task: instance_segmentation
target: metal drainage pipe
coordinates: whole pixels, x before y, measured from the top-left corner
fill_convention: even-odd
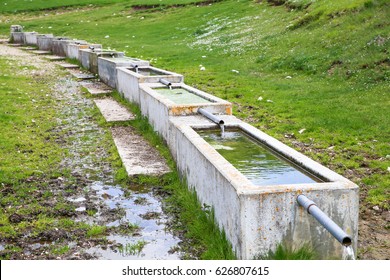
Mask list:
[[[131,66],[133,69],[134,67],[135,72],[138,73],[138,70],[139,66],[137,64],[131,63],[130,67]]]
[[[323,212],[320,210],[314,202],[303,195],[298,195],[297,200],[298,204],[304,207],[308,212],[310,214],[327,230],[339,241],[342,245],[347,246],[351,245],[352,241],[351,237],[346,234],[340,227]]]
[[[216,116],[202,108],[199,108],[197,112],[201,114],[215,123],[221,126],[222,125],[224,125],[224,121],[220,118]]]
[[[172,83],[165,79],[161,78],[159,80],[160,84],[161,83],[167,86],[167,87],[171,87],[172,85]]]

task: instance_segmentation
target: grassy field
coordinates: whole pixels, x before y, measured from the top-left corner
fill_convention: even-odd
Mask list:
[[[90,1],[36,1],[32,4],[16,0],[7,2],[0,24],[0,34],[8,35],[10,24],[22,24],[26,31],[48,32],[100,43],[105,47],[127,52],[126,55],[151,60],[153,65],[184,74],[186,83],[216,95],[234,103],[234,114],[266,132],[352,180],[361,187],[362,202],[369,207],[376,205],[385,210],[390,208],[390,82],[390,60],[389,56],[390,34],[390,6],[387,0],[323,1],[300,0],[290,1],[276,1],[228,0],[200,5],[200,1],[159,0],[141,1],[100,0]],[[50,7],[52,11],[39,11]]]

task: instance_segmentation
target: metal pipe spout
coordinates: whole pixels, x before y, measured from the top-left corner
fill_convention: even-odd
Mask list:
[[[297,200],[298,204],[304,207],[308,212],[310,214],[327,230],[339,241],[342,245],[347,246],[351,245],[352,241],[351,237],[344,232],[341,228],[322,211],[320,210],[314,202],[303,195],[298,195]]]
[[[131,62],[131,67],[135,69],[134,70],[137,74],[138,72],[138,68],[139,68],[138,64],[132,63]]]
[[[220,118],[216,116],[202,108],[199,108],[197,112],[201,114],[215,123],[221,126],[225,125],[224,124],[224,121]]]
[[[161,78],[159,80],[160,84],[161,83],[167,86],[167,87],[171,87],[172,85],[173,84],[169,81],[165,79]]]

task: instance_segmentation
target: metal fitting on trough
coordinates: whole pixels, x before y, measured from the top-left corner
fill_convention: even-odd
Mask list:
[[[351,245],[352,241],[351,237],[349,236],[334,222],[323,212],[320,210],[314,202],[303,195],[298,195],[297,200],[298,204],[304,207],[308,212],[310,214],[327,230],[339,241],[342,245],[347,246]]]
[[[222,125],[224,125],[224,121],[220,118],[216,116],[202,108],[199,108],[197,112],[201,114],[215,123],[221,126]]]
[[[159,82],[169,87],[172,86],[171,82],[170,82],[167,80],[162,78],[158,80],[160,81]]]

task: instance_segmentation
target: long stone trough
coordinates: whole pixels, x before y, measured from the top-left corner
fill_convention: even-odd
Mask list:
[[[183,83],[173,83],[169,89],[168,86],[161,83],[141,83],[139,89],[140,108],[143,115],[148,117],[150,123],[161,136],[168,141],[171,130],[169,128],[170,116],[184,116],[197,114],[198,108],[204,108],[215,114],[232,114],[232,105],[231,103],[212,95],[189,86]]]
[[[79,50],[82,49],[102,49],[102,45],[100,44],[94,44],[75,42],[71,42],[66,45],[66,49],[65,53],[68,58],[75,59],[81,61],[80,57],[80,53]]]
[[[80,49],[79,51],[79,55],[80,61],[83,67],[87,69],[94,74],[98,74],[98,58],[101,57],[124,57],[124,53],[111,50],[96,49],[92,49],[88,48],[89,49]]]
[[[144,66],[149,66],[149,61],[141,60],[136,58],[126,57],[98,57],[98,73],[101,80],[113,88],[117,88],[117,67],[123,67]]]
[[[280,243],[294,250],[304,245],[310,245],[321,259],[342,259],[346,247],[340,243],[297,202],[297,197],[303,194],[315,203],[332,220],[336,223],[352,242],[352,248],[356,253],[358,237],[359,187],[352,182],[238,118],[232,115],[232,104],[211,94],[196,89],[185,84],[183,75],[153,67],[147,61],[126,57],[120,52],[91,48],[86,44],[68,42],[65,54],[69,57],[78,59],[83,66],[99,76],[102,81],[114,88],[128,101],[138,105],[157,133],[161,135],[167,144],[176,163],[179,173],[188,184],[188,188],[195,190],[200,202],[211,207],[215,214],[216,223],[223,229],[239,259],[253,259],[263,256],[276,249]],[[53,36],[37,34],[37,43],[40,50],[52,44]],[[18,26],[11,26],[11,39],[15,40],[22,31]],[[220,119],[219,125],[216,124],[214,118]]]
[[[161,69],[151,66],[140,66],[136,67],[134,66],[132,67],[117,67],[118,90],[127,101],[140,105],[140,84],[147,83],[159,83],[160,80],[163,79],[167,80],[172,83],[181,83],[185,81],[183,75]]]

